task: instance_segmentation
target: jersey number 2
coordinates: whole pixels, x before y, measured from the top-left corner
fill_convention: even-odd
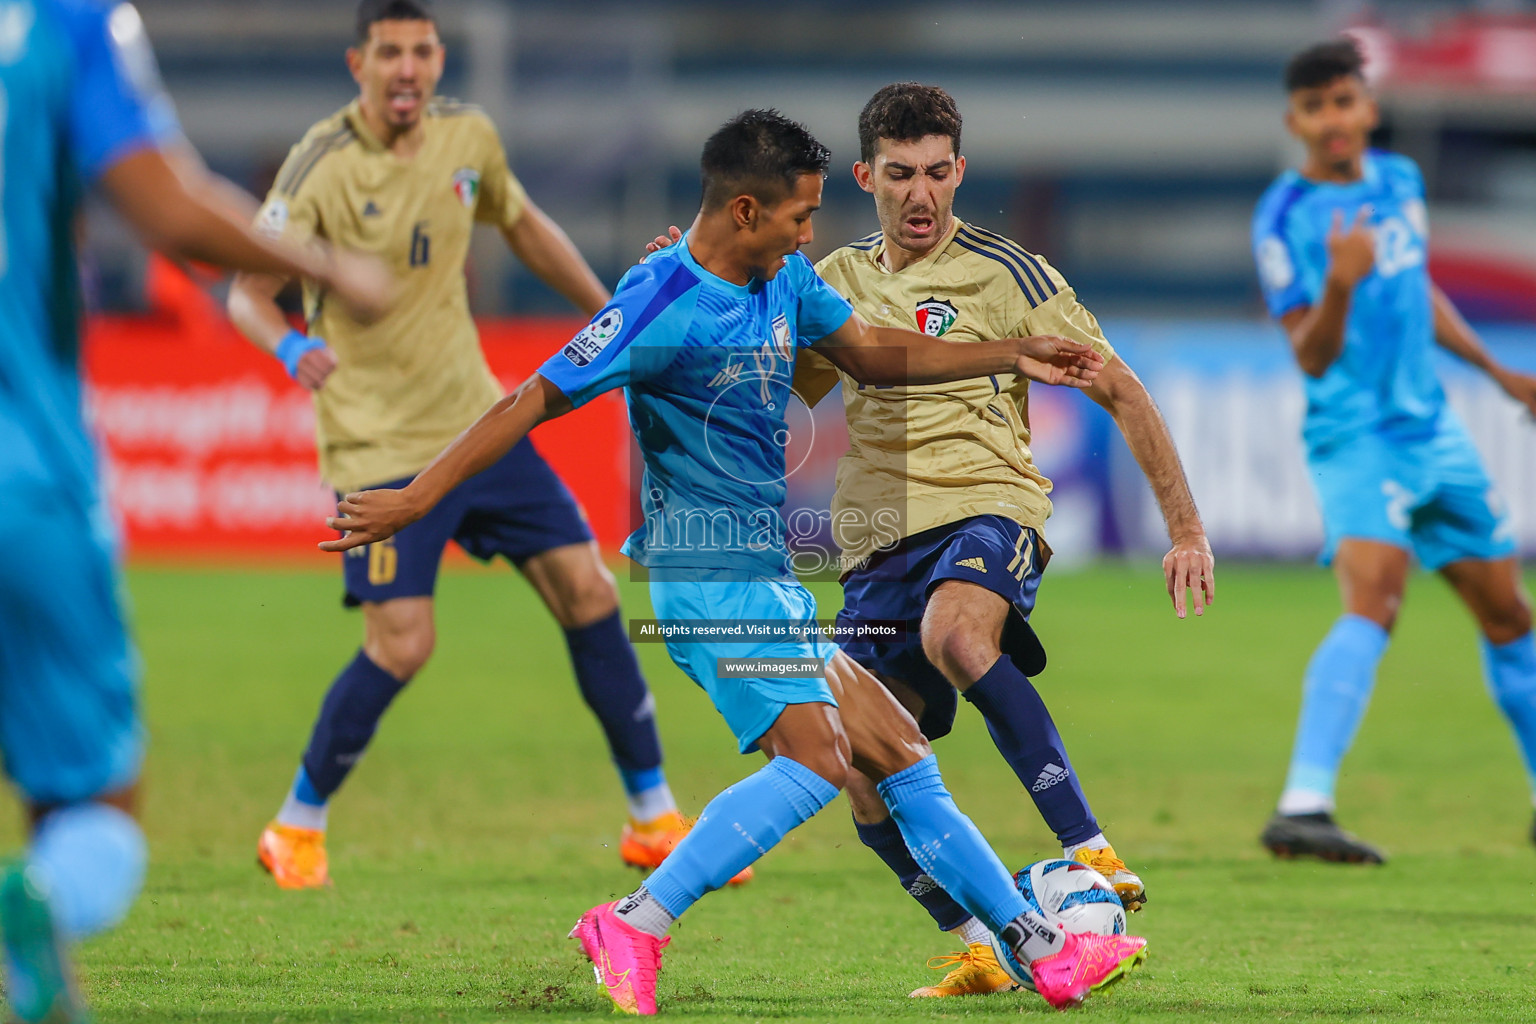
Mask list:
[[[409,266],[414,267],[426,266],[430,259],[430,239],[425,230],[427,222],[423,221],[416,223],[413,227],[409,257]]]

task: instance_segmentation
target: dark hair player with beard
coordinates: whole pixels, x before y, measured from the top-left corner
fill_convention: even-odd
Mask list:
[[[1044,538],[1051,483],[1035,465],[1029,446],[1028,379],[1021,375],[985,376],[938,385],[870,389],[813,352],[798,367],[795,389],[811,405],[841,382],[851,446],[839,464],[832,516],[847,565],[840,625],[895,619],[911,623],[905,644],[853,640],[844,650],[883,681],[917,719],[930,741],[949,733],[957,710],[957,692],[982,713],[995,744],[1062,845],[1064,856],[1102,872],[1132,912],[1146,903],[1146,889],[1102,833],[1051,716],[1030,678],[1044,667],[1044,654],[1028,623],[1050,552]],[[1023,334],[1058,334],[1096,349],[1106,365],[1085,393],[1113,416],[1160,504],[1173,544],[1162,562],[1166,586],[1181,619],[1190,591],[1196,616],[1214,596],[1214,559],[1167,427],[1139,378],[1110,346],[1093,317],[1055,268],[1007,238],[958,219],[953,208],[967,165],[960,146],[962,119],[954,99],[940,87],[901,82],[878,90],[859,117],[860,159],[852,169],[859,186],[873,195],[881,230],[829,254],[816,269],[864,318],[967,344]],[[932,882],[910,854],[874,789],[855,777],[848,791],[860,839],[880,856],[939,925],[964,940],[966,951],[935,960],[948,974],[912,996],[937,997],[993,992],[1012,985],[993,957],[985,927]],[[865,527],[881,507],[901,509],[899,541],[892,545]]]
[[[1260,199],[1253,221],[1253,246],[1268,311],[1287,332],[1309,399],[1302,434],[1326,532],[1321,562],[1334,568],[1346,612],[1319,645],[1306,671],[1300,719],[1284,791],[1260,841],[1276,855],[1379,864],[1383,853],[1339,828],[1332,816],[1338,769],[1361,723],[1403,595],[1411,557],[1443,575],[1477,619],[1489,689],[1514,729],[1536,792],[1536,655],[1529,598],[1522,587],[1514,540],[1501,504],[1462,423],[1448,405],[1432,364],[1437,344],[1485,372],[1511,397],[1536,413],[1536,378],[1499,365],[1428,274],[1428,223],[1423,179],[1413,160],[1367,146],[1378,117],[1355,41],[1343,38],[1314,46],[1294,56],[1286,71],[1286,126],[1307,148],[1302,167],[1284,172]]]

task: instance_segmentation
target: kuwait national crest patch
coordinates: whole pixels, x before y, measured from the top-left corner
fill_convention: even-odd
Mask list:
[[[480,175],[478,171],[468,167],[460,169],[453,174],[452,180],[454,189],[460,200],[466,208],[473,208],[477,200],[480,183]]]
[[[945,301],[933,297],[918,304],[916,308],[916,319],[919,330],[928,336],[939,337],[946,333],[958,317],[957,308]]]

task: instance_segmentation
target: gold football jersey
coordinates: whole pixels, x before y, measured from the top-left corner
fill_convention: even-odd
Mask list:
[[[1040,531],[1051,511],[1050,482],[1034,465],[1030,449],[1028,380],[1010,374],[935,385],[864,388],[811,348],[797,359],[795,391],[811,406],[841,381],[851,447],[838,463],[832,521],[846,569],[903,537],[973,516],[995,513]],[[956,221],[949,234],[927,257],[893,274],[882,266],[883,237],[879,231],[833,252],[816,266],[820,276],[852,302],[856,312],[872,325],[906,328],[951,341],[982,341],[1051,333],[1091,345],[1108,360],[1114,356],[1096,321],[1054,267],[1000,235]]]
[[[401,290],[396,307],[380,321],[363,325],[313,285],[305,284],[304,301],[308,332],[323,339],[336,351],[338,366],[315,396],[320,469],[329,485],[344,492],[412,476],[503,394],[485,361],[470,312],[464,270],[474,223],[513,226],[526,206],[525,192],[510,171],[494,124],[476,107],[440,99],[430,104],[424,116],[425,141],[413,159],[401,159],[392,153],[366,128],[357,101],[314,126],[290,152],[257,219],[260,229],[301,242],[317,236],[335,245],[379,256],[397,278]]]

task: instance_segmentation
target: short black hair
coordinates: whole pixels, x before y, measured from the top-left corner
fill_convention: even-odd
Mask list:
[[[862,110],[858,123],[861,160],[866,163],[873,162],[880,138],[898,141],[915,141],[930,135],[949,136],[956,156],[960,151],[962,119],[953,97],[943,88],[912,82],[890,84],[877,91]]]
[[[705,210],[717,209],[737,195],[748,194],[765,203],[777,203],[793,191],[799,178],[806,174],[824,174],[830,164],[830,151],[803,125],[791,120],[775,109],[749,109],[726,121],[706,142],[701,159],[702,205]]]
[[[401,20],[421,20],[435,23],[432,0],[361,0],[358,6],[356,20],[357,41],[361,45],[368,41],[372,24],[380,21]]]
[[[1288,93],[1325,85],[1347,75],[1363,79],[1364,57],[1356,41],[1347,35],[1336,39],[1316,44],[1294,55],[1288,63],[1285,72],[1285,88]]]

